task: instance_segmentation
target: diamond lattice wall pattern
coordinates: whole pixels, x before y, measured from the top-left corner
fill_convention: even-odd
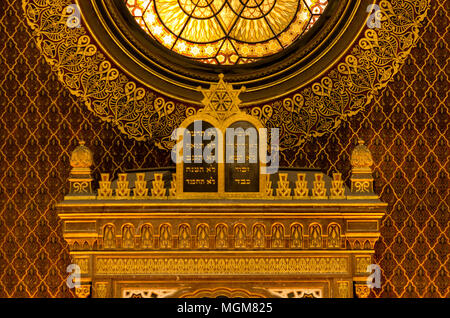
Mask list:
[[[130,169],[171,165],[170,155],[149,143],[129,139],[115,128],[97,118],[63,87],[36,47],[30,29],[26,24],[21,1],[0,1],[0,245],[0,297],[73,297],[74,293],[66,287],[66,267],[70,262],[67,246],[62,237],[61,223],[56,214],[55,204],[61,200],[68,189],[69,155],[79,140],[83,139],[94,153],[95,168],[94,175],[98,181],[100,172],[118,172]],[[376,261],[382,268],[382,288],[373,290],[371,297],[449,297],[449,184],[448,93],[449,89],[448,2],[432,0],[427,16],[421,28],[419,41],[399,73],[366,110],[342,125],[335,133],[308,141],[299,149],[284,152],[285,158],[297,158],[283,164],[302,167],[317,167],[328,173],[339,170],[349,182],[349,156],[359,137],[365,140],[374,157],[375,190],[389,206],[381,228],[381,238],[376,245]]]

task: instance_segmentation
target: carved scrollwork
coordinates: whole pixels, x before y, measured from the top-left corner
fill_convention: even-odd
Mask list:
[[[365,192],[369,193],[370,191],[370,182],[368,181],[355,181],[354,184],[355,192],[363,193]]]
[[[85,181],[82,181],[78,182],[72,182],[73,193],[77,193],[75,194],[82,193],[88,193],[89,189],[89,182]]]

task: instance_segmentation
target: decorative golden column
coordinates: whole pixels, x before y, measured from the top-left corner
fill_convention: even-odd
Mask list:
[[[72,169],[69,176],[70,188],[68,195],[65,198],[65,200],[82,200],[86,199],[90,200],[95,199],[95,195],[92,189],[92,183],[93,179],[91,175],[91,170],[90,168],[93,164],[93,154],[91,150],[85,146],[85,141],[80,141],[78,146],[74,150],[71,155],[70,162]]]
[[[379,198],[374,192],[372,171],[371,167],[374,163],[371,152],[365,144],[363,140],[359,139],[358,144],[353,151],[350,159],[352,168],[351,181],[351,195],[346,198],[353,199],[370,200],[374,199],[378,200]],[[370,293],[370,289],[367,283],[367,278],[370,273],[366,272],[368,265],[372,263],[372,255],[361,257],[356,257],[356,269],[359,274],[353,278],[355,297],[362,298],[367,298]],[[376,236],[366,238],[370,243],[372,249],[377,239],[378,239],[379,233]],[[346,238],[352,241],[351,245],[355,248],[355,241],[348,237]]]
[[[374,193],[373,186],[373,182],[372,171],[371,167],[373,164],[372,154],[365,144],[363,140],[359,139],[358,144],[353,151],[351,155],[351,160],[352,172],[350,180],[351,180],[351,197],[347,197],[350,199],[378,199],[378,196]]]

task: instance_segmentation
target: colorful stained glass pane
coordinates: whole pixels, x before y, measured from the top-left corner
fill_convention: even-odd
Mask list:
[[[322,14],[328,4],[328,0],[126,0],[126,4],[131,14],[146,33],[167,48],[181,55],[209,64],[231,65],[254,62],[262,58],[278,53],[292,44],[313,26]]]

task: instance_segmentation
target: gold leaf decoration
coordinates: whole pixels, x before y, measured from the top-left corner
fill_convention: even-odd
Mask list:
[[[301,89],[292,96],[261,106],[257,105],[246,108],[249,113],[258,117],[268,127],[280,127],[280,149],[282,150],[301,145],[307,138],[321,136],[334,130],[344,121],[364,109],[378,91],[385,87],[402,65],[418,37],[418,29],[426,14],[428,0],[413,0],[401,1],[383,0],[379,2],[380,8],[381,28],[375,29],[366,28],[362,37],[341,62],[320,80]],[[186,105],[161,97],[157,97],[153,91],[139,87],[109,62],[92,41],[83,26],[79,28],[71,28],[67,26],[69,0],[54,1],[46,0],[23,0],[23,6],[27,21],[34,32],[37,45],[64,85],[68,87],[71,93],[81,98],[89,109],[104,120],[111,122],[130,137],[139,140],[151,139],[161,149],[169,149],[173,144],[170,140],[171,132],[186,118],[187,112]]]

